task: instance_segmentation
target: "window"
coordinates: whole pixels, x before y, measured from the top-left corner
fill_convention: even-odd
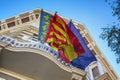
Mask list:
[[[11,22],[7,24],[8,26],[8,28],[15,26],[15,22]]]
[[[92,69],[93,77],[96,79],[100,74],[98,68],[98,66],[97,66]]]
[[[37,18],[38,20],[39,14],[34,15],[36,16],[36,20]]]
[[[33,39],[34,37],[36,40],[38,35],[34,33],[33,35]]]
[[[28,22],[29,21],[29,17],[28,17],[21,19],[22,23]]]
[[[34,33],[34,34],[32,35],[37,37],[39,35]]]

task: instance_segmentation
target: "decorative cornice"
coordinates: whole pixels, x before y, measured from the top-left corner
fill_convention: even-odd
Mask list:
[[[55,59],[55,56],[50,53],[48,53],[44,51],[30,48],[24,48],[20,47],[18,48],[9,46],[5,48],[8,50],[18,52],[32,52],[34,55],[35,53],[43,56],[47,58],[56,64],[61,68],[66,71],[71,72],[69,73],[74,73],[78,74],[82,76],[85,76],[86,74],[86,72],[80,69],[78,69],[72,66],[67,66],[64,64],[63,64],[60,62],[59,61],[56,57]],[[51,54],[51,55],[50,56],[50,54]]]

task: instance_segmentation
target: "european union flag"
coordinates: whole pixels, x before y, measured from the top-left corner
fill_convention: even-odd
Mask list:
[[[84,49],[85,50],[83,54],[79,55],[78,57],[71,61],[71,64],[76,67],[84,70],[91,62],[96,61],[96,59],[92,52],[91,52],[87,46],[87,45],[82,36],[79,32],[75,27],[73,23],[70,21],[68,24],[68,25],[71,30],[75,35],[78,39]]]
[[[46,33],[48,29],[49,24],[51,16],[49,13],[45,12],[42,10],[41,11],[40,22],[39,26],[38,39],[38,41],[39,39],[41,43],[44,43],[44,38],[45,40]]]

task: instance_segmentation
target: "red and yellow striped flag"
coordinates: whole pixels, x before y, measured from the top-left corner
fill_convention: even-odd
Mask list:
[[[79,55],[83,53],[84,51],[84,50],[79,42],[79,41],[73,33],[69,28],[68,26],[62,18],[55,13],[53,17],[51,18],[47,33],[46,35],[45,42],[47,42],[51,45],[50,46],[57,50],[61,50],[62,49],[64,53],[66,59],[67,58],[69,61],[65,61],[67,62],[71,61]],[[67,60],[62,58],[64,57],[60,57],[64,60]]]

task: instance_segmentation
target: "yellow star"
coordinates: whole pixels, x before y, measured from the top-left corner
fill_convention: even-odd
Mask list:
[[[48,20],[49,18],[49,16],[47,15],[43,17],[45,18],[43,19]]]
[[[47,34],[45,33],[47,32],[42,32],[43,35]]]
[[[46,26],[42,26],[42,29],[45,30],[46,30]]]
[[[43,36],[42,37],[41,35],[40,40],[43,40]]]
[[[44,24],[48,25],[50,23],[48,22],[44,22]]]

